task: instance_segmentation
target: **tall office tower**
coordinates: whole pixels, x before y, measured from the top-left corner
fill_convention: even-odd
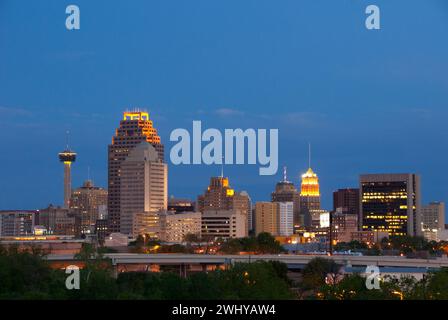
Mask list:
[[[135,111],[137,112],[124,112],[123,117],[112,139],[112,143],[108,148],[108,208],[109,232],[120,232],[120,214],[121,210],[120,195],[121,173],[121,164],[133,148],[142,141],[146,141],[154,146],[157,151],[159,157],[163,162],[164,156],[164,147],[161,142],[156,130],[153,126],[153,122],[151,121],[147,112]]]
[[[333,192],[333,212],[340,208],[340,212],[350,214],[355,214],[359,216],[359,206],[360,208],[359,199],[359,189],[355,188],[349,188],[345,189],[339,189]]]
[[[293,233],[294,229],[293,218],[294,216],[293,211],[294,207],[293,202],[278,202],[278,221],[279,219],[278,226],[278,234],[281,236],[291,236]]]
[[[134,215],[139,214],[153,213],[167,210],[167,192],[168,186],[167,166],[159,156],[158,152],[150,143],[143,141],[133,148],[125,159],[121,163],[120,204],[121,208],[120,223],[120,232],[126,234],[133,234]]]
[[[246,217],[246,226],[247,228],[250,212],[250,199],[247,192],[237,192],[229,186],[229,180],[221,175],[220,177],[211,177],[209,186],[203,195],[198,196],[198,211],[203,212],[207,210],[236,210]]]
[[[95,186],[91,180],[86,180],[82,187],[73,190],[70,203],[70,208],[78,209],[81,215],[81,232],[84,234],[94,233],[96,221],[102,219],[107,207],[107,190]]]
[[[246,219],[245,224],[247,229],[246,231],[246,235],[248,235],[250,230],[249,222],[251,222],[251,211],[252,205],[251,200],[249,194],[245,191],[241,191],[243,192],[235,192],[235,193],[232,200],[232,204],[231,206],[232,210],[240,212],[245,218]]]
[[[234,189],[230,188],[228,178],[221,176],[219,177],[212,177],[210,180],[210,184],[204,194],[198,196],[197,205],[198,203],[198,211],[203,212],[206,210],[228,210],[232,209],[232,203],[233,197],[235,193]]]
[[[310,212],[313,210],[320,210],[320,199],[319,182],[318,177],[310,167],[306,173],[302,175],[302,179],[300,197],[300,213],[303,218],[305,226],[310,227],[311,225],[311,217]]]
[[[64,163],[64,206],[65,208],[69,208],[70,203],[71,191],[71,164],[76,161],[76,158],[77,154],[69,148],[68,141],[68,131],[67,133],[67,144],[66,149],[58,154],[60,162]]]
[[[278,216],[279,212],[279,207],[277,202],[256,202],[255,207],[255,233],[258,234],[263,232],[267,232],[275,236],[278,235],[278,224],[279,220]]]
[[[301,225],[300,216],[300,194],[292,182],[288,181],[286,173],[286,166],[283,172],[283,180],[277,183],[276,186],[275,191],[271,194],[271,198],[272,202],[293,202],[294,225]]]
[[[254,230],[254,223],[255,225],[253,218],[253,208],[252,201],[247,191],[242,191],[239,193],[239,197],[237,197],[238,202],[242,204],[238,206],[234,206],[234,208],[241,210],[247,215],[247,220],[248,234],[252,231]]]
[[[387,232],[391,235],[411,235],[409,236],[421,235],[420,194],[420,179],[418,175],[414,174],[368,174],[360,176],[360,196],[361,200],[360,211],[360,226],[362,231],[378,231]]]
[[[422,224],[422,229],[424,237],[428,239],[433,240],[440,241],[440,236],[444,233],[445,227],[445,204],[442,202],[432,202],[427,205],[422,206],[421,210]]]

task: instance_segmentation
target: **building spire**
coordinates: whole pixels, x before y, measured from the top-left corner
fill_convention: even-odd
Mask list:
[[[283,168],[283,182],[287,182],[287,168],[285,165]]]
[[[309,141],[308,146],[308,156],[309,168],[311,168],[311,144]]]
[[[68,129],[66,132],[66,150],[69,150],[69,137],[70,133]]]
[[[224,156],[222,156],[221,167],[221,178],[224,178]]]

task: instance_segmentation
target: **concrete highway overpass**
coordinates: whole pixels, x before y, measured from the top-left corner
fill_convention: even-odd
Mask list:
[[[187,254],[143,254],[121,253],[105,254],[105,256],[111,260],[113,266],[122,267],[124,266],[132,269],[133,266],[147,266],[147,270],[151,265],[164,266],[202,266],[203,271],[208,266],[223,266],[232,264],[238,262],[244,262],[248,263],[260,260],[267,261],[279,261],[285,263],[290,270],[301,269],[311,260],[316,257],[320,257],[332,259],[339,264],[349,267],[364,267],[372,265],[383,267],[410,268],[417,268],[438,269],[442,267],[448,267],[448,258],[418,259],[409,259],[405,257],[387,256],[362,256],[340,255],[327,256],[323,255],[223,255]],[[76,261],[73,255],[48,255],[47,258],[51,263],[59,264],[75,264]]]

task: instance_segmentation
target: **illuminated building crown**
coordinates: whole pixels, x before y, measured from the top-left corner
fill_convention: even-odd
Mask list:
[[[310,168],[309,168],[306,173],[302,175],[301,192],[300,196],[310,196],[319,197],[320,195],[319,187],[319,183],[317,174],[313,172],[314,171]]]

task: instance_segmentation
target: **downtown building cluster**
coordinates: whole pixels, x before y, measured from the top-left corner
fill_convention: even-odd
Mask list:
[[[326,243],[347,242],[355,240],[363,242],[376,242],[387,236],[421,235],[431,240],[446,240],[445,211],[443,202],[435,202],[422,206],[420,178],[417,174],[366,174],[360,176],[358,188],[339,189],[333,193],[333,208],[329,211],[321,207],[321,195],[318,176],[311,167],[303,174],[299,189],[288,179],[284,168],[283,179],[277,183],[269,201],[252,202],[248,192],[234,190],[223,173],[217,177],[211,177],[208,188],[195,200],[168,198],[168,166],[165,160],[164,146],[147,112],[130,111],[124,113],[108,148],[108,190],[98,187],[89,179],[79,188],[71,190],[71,167],[77,155],[69,146],[58,156],[64,167],[64,203],[62,207],[50,206],[44,209],[31,211],[9,210],[0,211],[0,238],[5,239],[33,239],[51,237],[93,238],[111,246],[126,243],[141,235],[173,243],[182,243],[189,234],[205,240],[247,237],[264,232],[268,232],[287,244]]]

